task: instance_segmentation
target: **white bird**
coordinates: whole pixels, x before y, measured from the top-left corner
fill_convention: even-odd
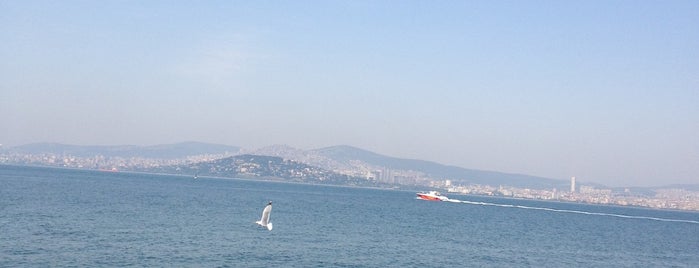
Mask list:
[[[263,210],[261,220],[256,222],[256,223],[266,228],[271,231],[273,227],[273,225],[271,221],[270,223],[271,218],[272,202],[273,201],[270,201]]]

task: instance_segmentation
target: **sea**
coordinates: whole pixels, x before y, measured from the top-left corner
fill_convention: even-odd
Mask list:
[[[219,178],[95,171],[0,165],[0,267],[373,267],[699,267],[699,213],[626,207],[511,199],[466,195],[448,195],[452,202],[418,201],[414,191],[358,188]],[[275,229],[270,231],[255,224],[268,201],[273,201],[271,220]]]

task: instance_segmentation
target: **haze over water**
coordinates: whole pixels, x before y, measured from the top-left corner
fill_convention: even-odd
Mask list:
[[[468,168],[564,179],[575,176],[584,181],[613,186],[651,186],[699,183],[699,79],[699,1],[402,1],[108,1],[0,1],[0,143],[5,147],[41,142],[87,145],[152,145],[194,141],[254,148],[283,143],[304,150],[347,144],[394,157],[426,160]]]
[[[524,267],[697,267],[699,263],[699,214],[684,212],[463,196],[450,196],[454,202],[432,202],[416,200],[413,192],[278,183],[229,179],[203,178],[26,167],[0,166],[0,266],[179,266],[310,267],[339,266],[388,267],[501,267],[505,266]],[[275,230],[269,231],[256,225],[262,209],[271,199],[274,203],[272,218]]]

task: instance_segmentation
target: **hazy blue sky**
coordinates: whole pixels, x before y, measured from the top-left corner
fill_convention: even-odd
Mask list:
[[[397,157],[423,159],[470,168],[529,174],[562,179],[577,176],[578,181],[620,185],[660,185],[672,183],[699,183],[699,1],[215,1],[0,1],[0,145],[11,146],[37,142],[55,142],[84,145],[151,145],[193,140],[255,148],[279,143],[306,149],[346,144]]]

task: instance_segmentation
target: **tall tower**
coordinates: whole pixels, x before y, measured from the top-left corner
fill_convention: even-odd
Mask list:
[[[573,193],[575,192],[576,187],[575,183],[576,185],[575,177],[573,177],[575,176],[571,177],[571,181],[570,192]]]

